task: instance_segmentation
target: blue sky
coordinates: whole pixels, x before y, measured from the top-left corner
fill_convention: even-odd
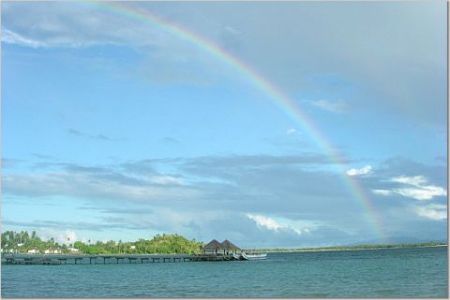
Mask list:
[[[204,241],[227,238],[244,247],[282,246],[287,247],[382,242],[445,240],[447,235],[447,137],[445,1],[372,3],[347,2],[223,3],[127,3],[167,19],[225,49],[253,68],[292,99],[308,115],[330,143],[346,157],[348,164],[336,166],[314,137],[309,136],[302,122],[292,118],[276,105],[273,99],[235,68],[179,36],[146,22],[87,3],[2,3],[2,117],[3,173],[2,230],[35,230],[43,236],[66,240],[66,235],[83,240],[134,239],[150,237],[157,233],[177,233]],[[371,210],[345,185],[351,177],[369,197]],[[374,217],[380,221],[376,226],[371,221]]]

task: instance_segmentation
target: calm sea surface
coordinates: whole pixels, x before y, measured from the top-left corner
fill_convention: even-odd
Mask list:
[[[267,261],[203,262],[91,265],[3,265],[1,272],[2,297],[322,297],[448,297],[447,282],[447,247],[436,248],[407,249],[277,254],[269,254]]]

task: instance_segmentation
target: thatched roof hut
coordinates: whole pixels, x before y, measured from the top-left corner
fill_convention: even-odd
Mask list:
[[[232,251],[241,250],[241,249],[228,240],[224,240],[221,244],[223,249],[225,249],[227,251]]]
[[[224,248],[223,247],[221,243],[214,239],[211,241],[203,247],[203,250],[204,252],[217,253],[219,249],[220,250]]]

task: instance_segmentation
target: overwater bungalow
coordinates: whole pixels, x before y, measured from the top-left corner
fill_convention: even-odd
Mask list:
[[[223,248],[221,243],[214,239],[211,241],[203,247],[203,250],[204,254],[213,254],[218,255],[216,254],[220,253]]]
[[[235,252],[241,252],[241,249],[228,240],[224,240],[221,244],[222,246],[224,255],[235,254],[237,253]]]
[[[236,254],[237,252],[241,252],[241,249],[228,240],[225,240],[221,243],[214,239],[211,241],[203,247],[203,250],[204,254],[227,255]]]

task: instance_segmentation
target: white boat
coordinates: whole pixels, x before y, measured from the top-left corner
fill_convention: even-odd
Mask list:
[[[267,259],[267,255],[266,253],[258,254],[247,254],[244,252],[242,252],[241,255],[244,260],[263,260]]]
[[[243,259],[241,255],[242,254],[234,254],[232,255],[235,260],[242,260]]]

